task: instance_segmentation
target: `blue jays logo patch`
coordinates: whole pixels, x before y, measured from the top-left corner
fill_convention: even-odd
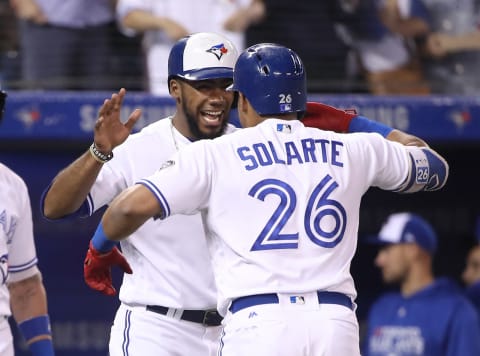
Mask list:
[[[162,164],[159,169],[160,170],[170,167],[174,165],[175,165],[175,161],[173,160],[168,160]]]
[[[0,256],[0,285],[2,285],[6,283],[8,276],[8,254],[3,254],[5,255]]]
[[[228,49],[225,47],[223,43],[217,45],[215,45],[205,51],[213,54],[218,58],[216,59],[220,60],[224,54],[228,53]]]

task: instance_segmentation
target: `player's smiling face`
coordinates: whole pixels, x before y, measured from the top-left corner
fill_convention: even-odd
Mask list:
[[[222,135],[228,122],[228,119],[234,97],[234,93],[224,90],[232,83],[232,79],[224,78],[217,79],[194,81],[179,80],[180,86],[177,101],[180,101],[182,111],[187,122],[190,133],[197,139],[214,138]]]

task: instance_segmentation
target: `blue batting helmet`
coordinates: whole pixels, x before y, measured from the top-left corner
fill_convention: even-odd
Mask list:
[[[241,92],[249,101],[257,113],[263,115],[302,112],[306,110],[307,95],[306,82],[306,72],[301,59],[293,50],[277,44],[269,43],[262,43],[250,47],[239,56],[234,69],[234,76],[233,85],[228,89]]]
[[[233,78],[233,69],[238,56],[238,52],[232,43],[225,37],[215,33],[200,32],[184,37],[175,43],[170,52],[168,62],[168,82],[174,77],[179,77],[188,80],[200,80],[226,78]]]

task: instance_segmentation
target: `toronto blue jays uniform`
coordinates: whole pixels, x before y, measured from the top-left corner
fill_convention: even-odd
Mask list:
[[[356,250],[360,203],[363,194],[372,186],[391,191],[405,189],[413,168],[409,152],[424,152],[418,147],[408,147],[384,139],[377,133],[340,134],[304,127],[300,121],[288,121],[271,118],[259,124],[213,140],[202,140],[185,147],[163,165],[157,173],[138,182],[149,188],[158,200],[164,214],[161,218],[200,211],[207,231],[207,240],[212,258],[218,293],[218,311],[225,316],[221,355],[250,355],[253,341],[256,355],[325,355],[348,356],[359,355],[359,335],[355,309],[356,290],[350,271],[350,264]]]
[[[0,287],[0,355],[13,356],[13,339],[7,318],[11,315],[9,290],[7,283],[18,282],[40,273],[37,264],[37,259],[33,233],[33,225],[30,201],[27,187],[23,179],[0,162]]]

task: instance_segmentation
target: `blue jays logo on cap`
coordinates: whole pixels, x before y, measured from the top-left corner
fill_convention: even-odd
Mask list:
[[[213,54],[218,58],[216,59],[220,60],[224,54],[228,53],[228,49],[225,47],[223,43],[217,45],[215,45],[210,48],[207,50],[205,51]]]

